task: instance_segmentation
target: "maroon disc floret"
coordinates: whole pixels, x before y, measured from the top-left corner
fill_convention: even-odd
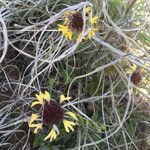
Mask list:
[[[69,26],[70,30],[74,31],[73,30],[80,32],[82,31],[83,27],[83,18],[81,13],[79,12],[77,12],[73,14],[72,15],[69,21]]]
[[[137,86],[140,82],[142,79],[142,77],[140,73],[135,71],[136,72],[133,72],[131,76],[131,80],[133,83],[133,84]]]
[[[64,111],[60,104],[54,101],[50,101],[48,104],[47,101],[44,105],[43,114],[43,123],[46,124],[50,125],[54,124],[58,124],[63,118],[64,114]]]

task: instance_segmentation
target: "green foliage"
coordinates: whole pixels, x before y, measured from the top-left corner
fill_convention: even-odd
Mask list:
[[[34,139],[33,146],[34,147],[38,147],[43,145],[45,143],[43,143],[45,136],[46,135],[39,134],[41,135],[37,134],[36,134]]]
[[[54,85],[55,84],[55,80],[53,78],[49,78],[49,84],[52,89]]]
[[[149,42],[150,44],[150,36],[146,35],[146,33],[140,32],[139,31],[137,36],[141,43],[142,42],[144,44],[146,44],[150,46]]]

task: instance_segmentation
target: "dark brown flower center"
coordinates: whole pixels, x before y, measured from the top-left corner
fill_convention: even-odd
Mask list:
[[[64,112],[64,110],[62,109],[60,104],[56,102],[52,101],[49,103],[45,102],[43,112],[43,122],[44,124],[48,124],[50,125],[59,123],[63,118]]]
[[[83,18],[81,13],[79,12],[77,12],[73,14],[72,15],[69,21],[69,26],[70,30],[75,30],[81,32],[83,27]]]
[[[133,72],[131,76],[131,81],[135,84],[133,85],[138,85],[142,79],[142,77],[140,73],[135,71],[136,72]]]

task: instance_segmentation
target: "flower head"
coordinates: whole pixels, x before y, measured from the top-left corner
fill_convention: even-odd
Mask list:
[[[77,41],[78,42],[82,42],[82,39],[86,39],[85,37],[87,34],[86,30],[87,32],[90,28],[91,29],[88,33],[88,38],[92,39],[90,38],[94,36],[95,36],[95,32],[97,31],[97,27],[96,29],[95,26],[96,22],[97,24],[98,16],[96,16],[92,17],[92,7],[89,7],[89,6],[85,9],[85,13],[82,13],[82,11],[73,11],[65,12],[64,15],[64,22],[61,26],[61,24],[58,24],[58,30],[61,31],[64,36],[71,41],[71,40],[75,38],[72,37],[75,37]],[[85,16],[82,15],[85,14]]]
[[[59,28],[57,29],[60,31],[62,31],[62,33],[67,39],[72,40],[72,36],[74,31],[81,32],[83,27],[83,21],[82,14],[80,12],[76,12],[75,11],[71,12],[65,13],[65,20],[63,25],[59,24],[58,25]]]
[[[50,141],[50,142],[56,139],[59,134],[59,129],[58,131],[57,125],[62,122],[64,126],[66,132],[69,133],[70,131],[74,131],[74,127],[76,124],[76,122],[73,122],[78,120],[76,114],[71,111],[67,111],[60,105],[66,101],[68,101],[72,98],[70,97],[66,97],[62,94],[61,96],[60,94],[60,99],[59,103],[54,100],[52,100],[50,95],[49,92],[45,91],[45,93],[42,93],[36,94],[37,101],[32,102],[31,107],[35,106],[36,105],[41,105],[43,111],[37,114],[33,113],[29,121],[29,126],[30,128],[34,128],[34,132],[35,134],[41,129],[43,129],[44,125],[52,127],[51,128],[51,129],[45,138],[45,140],[49,139]]]

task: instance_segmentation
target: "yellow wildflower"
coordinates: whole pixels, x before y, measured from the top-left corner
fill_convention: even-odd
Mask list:
[[[57,127],[57,124],[62,121],[63,124],[66,132],[69,133],[70,131],[74,131],[74,126],[77,124],[73,121],[78,121],[76,114],[71,111],[66,111],[62,106],[61,108],[61,103],[65,101],[68,101],[72,98],[70,97],[66,97],[62,94],[60,97],[59,103],[52,99],[49,92],[45,91],[45,93],[36,94],[37,99],[41,101],[42,101],[42,110],[41,114],[32,114],[30,119],[29,122],[29,126],[30,128],[34,128],[34,132],[35,134],[37,133],[39,129],[43,129],[43,125],[47,124],[45,125],[53,126],[50,131],[45,138],[45,140],[49,139],[50,141],[50,142],[56,139],[59,134],[59,131]],[[74,120],[72,121],[70,121],[66,118],[72,119],[70,120]],[[35,105],[34,103],[33,107]],[[44,100],[46,101],[43,101]]]

